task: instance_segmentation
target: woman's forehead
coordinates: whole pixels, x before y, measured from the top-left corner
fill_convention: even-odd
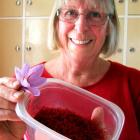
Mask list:
[[[94,9],[92,8],[97,9],[100,8],[98,9],[105,7],[103,6],[104,4],[103,0],[64,0],[62,7],[78,7],[76,6],[80,7],[81,6],[88,9]]]

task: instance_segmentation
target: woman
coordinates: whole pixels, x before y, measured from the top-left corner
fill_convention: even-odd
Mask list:
[[[140,71],[122,65],[114,62],[104,60],[102,56],[106,57],[109,56],[115,52],[118,39],[118,21],[116,12],[114,2],[113,0],[57,0],[54,7],[50,21],[49,34],[48,43],[50,48],[58,48],[60,51],[60,56],[48,62],[44,63],[45,69],[43,75],[45,77],[52,77],[60,79],[71,83],[90,91],[111,101],[115,103],[123,109],[126,119],[123,130],[121,135],[120,140],[140,140],[140,134],[139,130],[140,124]],[[1,122],[0,129],[0,139],[8,140],[12,140],[21,139],[24,133],[26,128],[24,123],[20,122],[15,113],[14,110],[16,102],[22,98],[23,92],[18,90],[20,85],[15,79],[11,78],[0,78],[0,118]]]

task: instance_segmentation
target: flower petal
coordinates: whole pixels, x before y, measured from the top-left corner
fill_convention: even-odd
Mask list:
[[[16,78],[18,81],[22,81],[23,80],[23,76],[20,69],[17,67],[15,67],[15,74]]]
[[[28,74],[30,67],[28,64],[24,64],[21,70],[22,75],[26,76]]]
[[[28,75],[30,75],[34,73],[36,74],[34,75],[41,76],[42,74],[44,69],[44,65],[42,64],[38,64],[40,65],[37,65],[31,68],[29,71]]]
[[[30,83],[31,87],[37,87],[46,82],[47,78],[37,76],[33,74],[28,78],[28,82]]]
[[[40,94],[40,90],[37,88],[31,88],[31,87],[27,89],[35,96],[39,96]]]
[[[28,80],[24,78],[21,82],[21,85],[24,87],[30,87],[30,83],[27,81]]]
[[[32,93],[35,96],[39,96],[40,94],[39,86],[45,82],[46,82],[47,78],[41,77],[42,74],[44,69],[44,65],[43,64],[37,65],[31,68],[30,67],[28,64],[24,64],[21,70],[19,68],[15,68],[15,74],[17,79],[17,81],[18,79],[21,84],[21,88],[28,93]]]

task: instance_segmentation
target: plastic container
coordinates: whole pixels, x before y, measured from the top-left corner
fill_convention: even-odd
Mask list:
[[[68,109],[86,118],[91,118],[91,115],[94,108],[98,106],[102,106],[104,110],[104,118],[106,127],[112,137],[112,140],[118,140],[122,130],[124,122],[124,115],[122,111],[118,106],[111,102],[90,92],[73,85],[63,81],[56,79],[50,78],[49,77],[47,81],[41,88],[40,86],[41,95],[39,96],[26,95],[24,99],[21,101],[17,103],[16,110],[17,115],[27,124],[27,128],[26,135],[26,137],[27,135],[29,140],[68,140],[70,139],[58,133],[42,124],[36,120],[35,121],[34,117],[39,111],[42,107],[61,108]]]

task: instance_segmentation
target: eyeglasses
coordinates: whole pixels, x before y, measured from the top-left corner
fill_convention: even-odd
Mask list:
[[[79,17],[80,15],[84,15],[86,18],[87,23],[92,26],[100,26],[104,24],[105,24],[105,23],[107,19],[110,15],[104,14],[97,11],[90,11],[83,13],[79,13],[78,10],[74,9],[60,9],[58,10],[57,11],[57,15],[59,18],[61,20],[65,22],[71,23],[75,23]]]

